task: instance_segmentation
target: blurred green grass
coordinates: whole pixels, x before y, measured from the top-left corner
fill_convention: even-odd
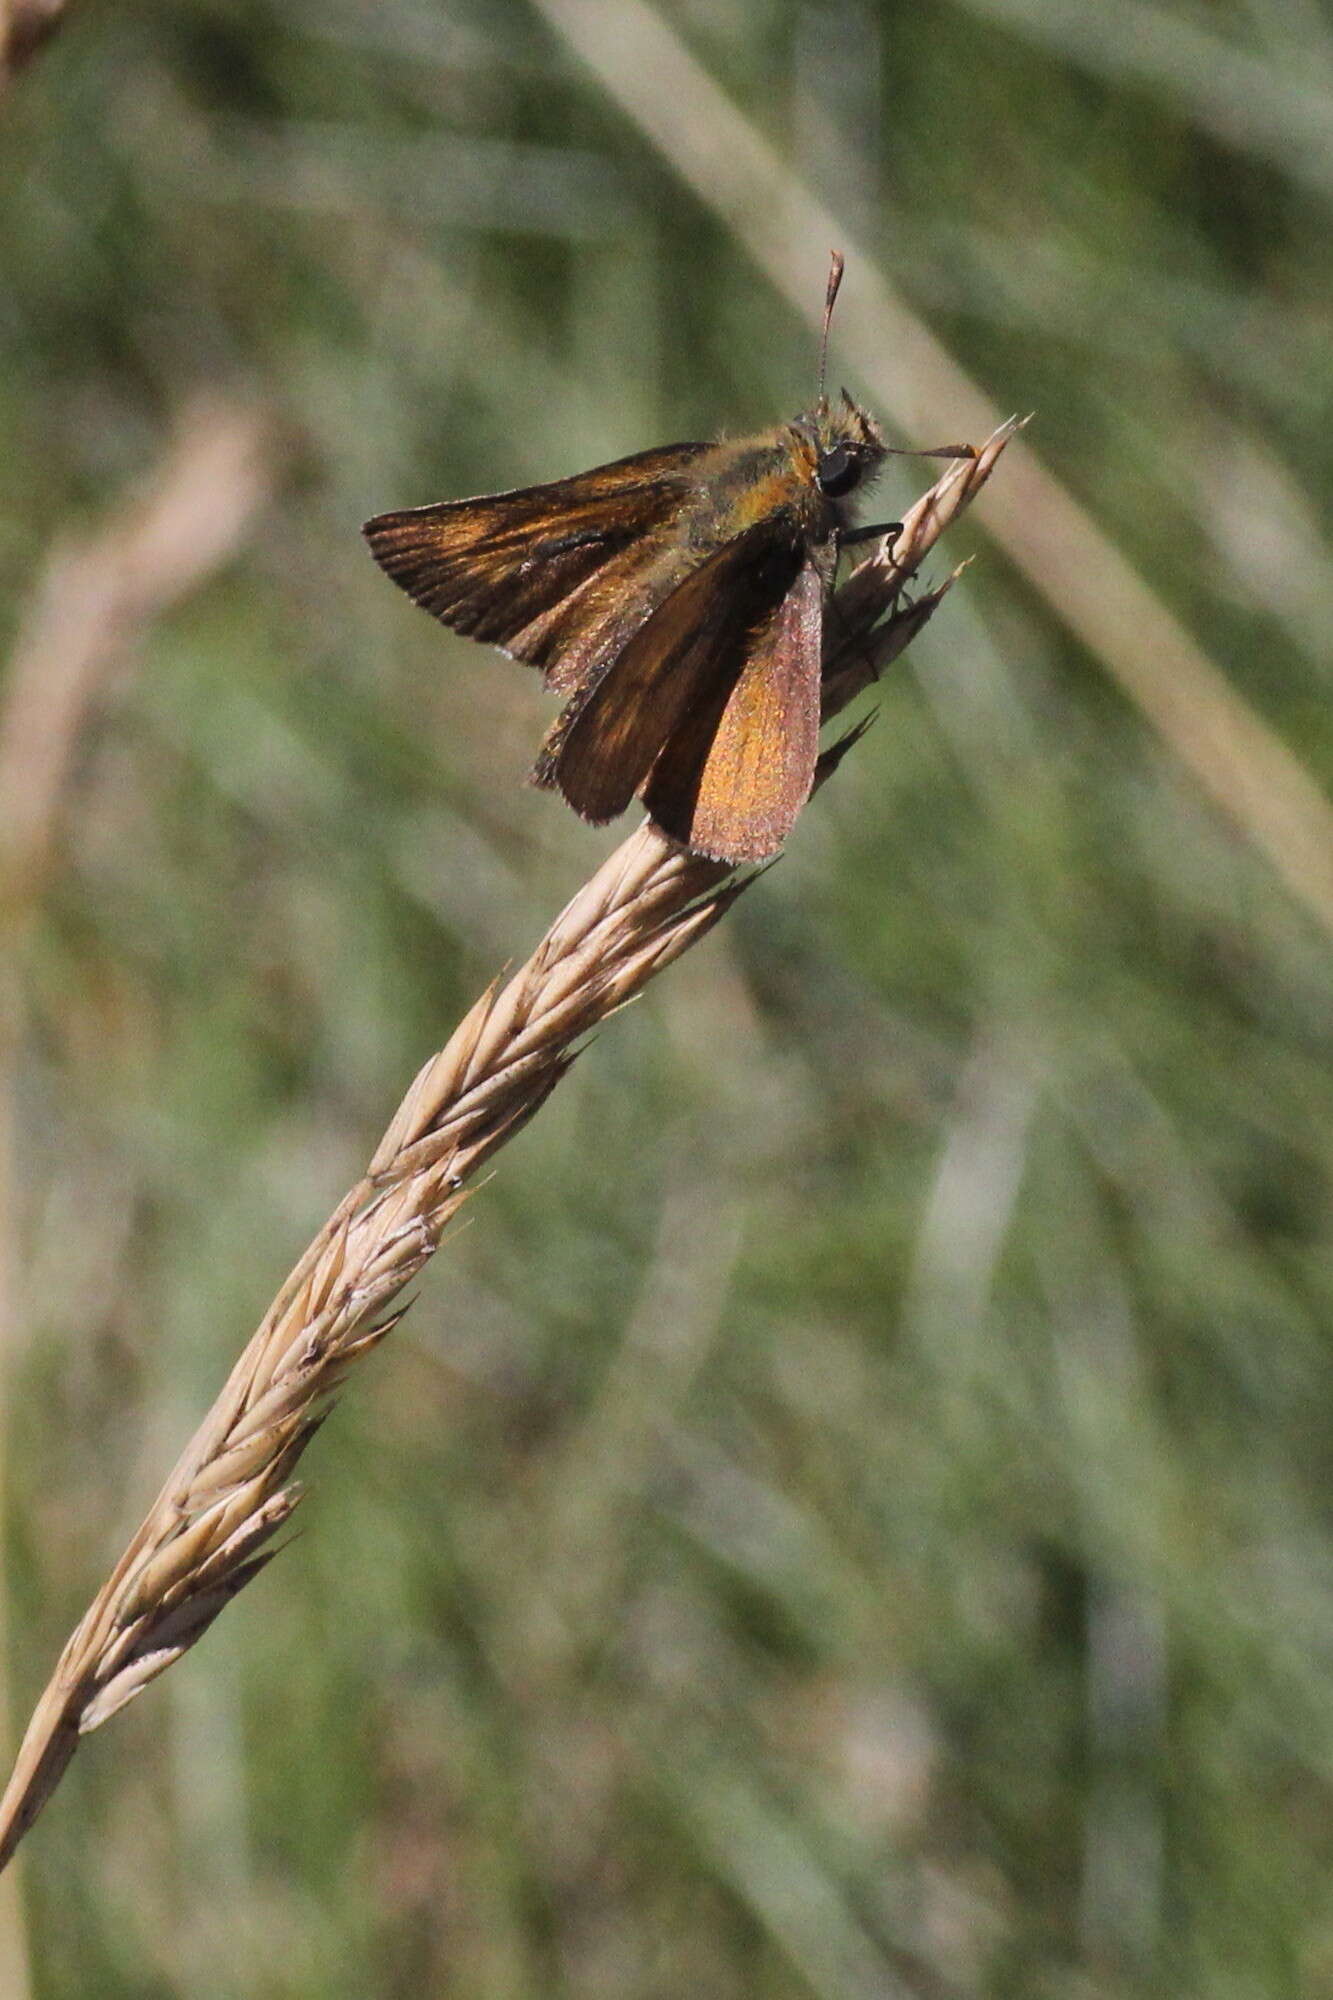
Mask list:
[[[1333,1983],[1328,1363],[1333,1095],[1328,941],[985,539],[983,508],[949,551],[981,557],[878,699],[879,722],[732,922],[599,1041],[511,1153],[308,1461],[304,1534],[186,1662],[85,1748],[23,1854],[34,1994],[806,1997],[1317,1998]],[[554,475],[654,442],[774,420],[809,400],[812,344],[736,246],[525,4],[273,7],[254,0],[81,9],[3,101],[0,182],[0,648],[16,634],[50,547],[120,506],[200,391],[265,408],[278,441],[279,494],[235,561],[137,639],[79,740],[52,878],[23,951],[6,1433],[8,1650],[14,1724],[296,1252],[361,1165],[416,1065],[611,844],[519,783],[550,706],[527,676],[414,615],[364,557],[356,526],[376,509]],[[682,4],[662,14],[1002,408],[1036,408],[1035,446],[1316,777],[1329,784],[1328,153],[1309,108],[1333,109],[1333,24],[1304,0],[1161,6]]]

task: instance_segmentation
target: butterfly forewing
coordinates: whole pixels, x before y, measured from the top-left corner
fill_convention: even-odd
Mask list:
[[[767,629],[797,577],[802,559],[801,547],[781,521],[768,520],[740,533],[691,570],[636,632],[581,701],[573,703],[551,732],[535,773],[538,783],[555,784],[580,814],[598,823],[617,816],[638,791],[670,742],[689,740],[693,763],[701,763],[742,670],[753,629]]]
[[[503,646],[510,653],[545,669],[553,686],[574,688],[601,646],[624,644],[624,613],[637,593],[640,617],[646,617],[660,598],[639,588],[659,556],[663,530],[675,519],[690,494],[692,462],[710,447],[686,442],[650,450],[562,481],[512,492],[384,514],[367,522],[363,531],[378,563],[418,603],[458,632]],[[580,659],[571,665],[566,656],[575,645]]]
[[[666,741],[643,796],[650,815],[671,835],[705,856],[736,862],[765,860],[780,848],[811,790],[818,752],[823,611],[826,586],[817,560],[805,559],[782,597],[749,632],[742,667],[724,686],[720,715],[701,708]]]

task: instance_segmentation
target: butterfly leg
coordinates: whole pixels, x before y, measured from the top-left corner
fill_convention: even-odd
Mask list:
[[[888,536],[895,536],[902,532],[903,523],[900,521],[872,525],[841,531],[838,536],[838,545],[840,549]]]

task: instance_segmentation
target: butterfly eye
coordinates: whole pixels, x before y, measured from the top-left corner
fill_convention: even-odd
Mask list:
[[[846,494],[857,484],[861,476],[861,464],[844,445],[838,445],[820,454],[816,470],[816,483],[824,496],[835,498]]]

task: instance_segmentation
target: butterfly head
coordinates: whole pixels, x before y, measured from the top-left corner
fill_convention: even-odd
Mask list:
[[[800,453],[808,466],[808,475],[824,499],[840,500],[851,495],[863,483],[873,477],[886,452],[879,426],[843,390],[835,401],[822,396],[812,412],[796,420],[792,428],[805,449]]]

